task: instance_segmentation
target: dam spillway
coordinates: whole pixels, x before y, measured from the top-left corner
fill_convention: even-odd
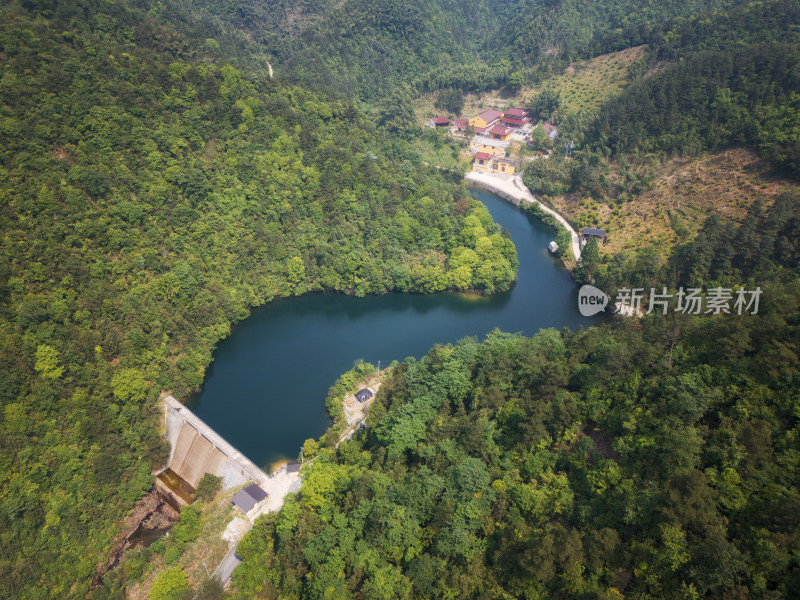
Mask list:
[[[163,399],[165,415],[165,436],[171,447],[168,468],[194,488],[207,472],[222,478],[222,488],[226,490],[252,481],[264,486],[270,477],[174,397],[170,395]]]

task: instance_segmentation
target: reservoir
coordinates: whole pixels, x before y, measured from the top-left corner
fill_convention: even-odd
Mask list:
[[[598,323],[600,317],[586,318],[578,313],[577,288],[560,261],[546,250],[555,233],[536,219],[527,216],[510,203],[480,190],[472,193],[485,204],[496,221],[510,233],[519,255],[518,281],[509,292],[486,297],[453,293],[430,295],[391,294],[361,298],[342,295],[310,295],[278,300],[256,309],[219,344],[201,391],[187,404],[198,416],[256,464],[267,468],[280,459],[295,459],[304,440],[321,436],[330,424],[324,404],[329,387],[359,359],[385,368],[393,360],[424,356],[435,343],[451,343],[467,336],[482,338],[493,329],[532,335],[544,327],[573,328]]]

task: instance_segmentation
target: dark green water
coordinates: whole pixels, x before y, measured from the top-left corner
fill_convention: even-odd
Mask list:
[[[518,281],[510,292],[486,298],[454,294],[422,295],[392,294],[361,299],[342,295],[313,295],[280,300],[254,310],[250,317],[238,325],[227,339],[220,343],[202,390],[189,404],[196,414],[255,463],[264,467],[283,458],[295,458],[304,440],[322,435],[330,423],[323,405],[329,386],[359,358],[374,364],[388,365],[392,360],[424,356],[435,343],[450,343],[466,336],[482,337],[494,328],[531,335],[542,328],[587,326],[598,321],[582,317],[577,310],[577,288],[560,262],[546,251],[555,234],[537,220],[526,216],[506,201],[482,192],[474,193],[489,209],[496,221],[509,231],[519,253]]]

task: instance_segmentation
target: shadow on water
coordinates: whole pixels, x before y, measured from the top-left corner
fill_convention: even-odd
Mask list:
[[[296,457],[303,440],[323,434],[329,423],[323,404],[330,385],[358,359],[385,366],[393,360],[423,356],[435,343],[451,343],[468,336],[482,337],[495,328],[532,335],[542,327],[573,328],[599,322],[582,317],[577,310],[577,287],[560,261],[548,253],[547,246],[554,236],[553,231],[507,202],[483,192],[473,192],[511,236],[517,248],[520,262],[518,280],[509,292],[486,297],[454,293],[429,295],[393,294],[356,298],[350,296],[317,294],[279,300],[254,310],[249,318],[237,325],[230,336],[219,344],[201,392],[188,400],[196,414],[258,465],[265,466],[277,460]]]

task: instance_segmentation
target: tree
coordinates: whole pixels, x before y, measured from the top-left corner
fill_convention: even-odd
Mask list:
[[[320,450],[320,446],[318,442],[312,438],[310,438],[304,441],[303,448],[303,457],[304,461],[310,460],[316,457]]]
[[[216,475],[209,473],[205,473],[199,482],[196,488],[196,496],[199,501],[207,501],[212,500],[217,493],[221,488],[222,478]]]
[[[224,587],[217,577],[212,577],[210,578],[206,578],[203,583],[200,590],[196,596],[196,600],[223,600],[225,593]]]
[[[287,261],[286,274],[287,280],[292,290],[297,288],[305,279],[305,265],[301,257],[296,256]]]
[[[180,567],[173,567],[164,571],[155,579],[149,593],[150,600],[182,600],[184,593],[190,590],[187,577]]]
[[[175,538],[178,542],[188,543],[196,539],[200,533],[201,525],[199,510],[195,505],[187,505],[182,508],[180,512],[180,520],[175,526],[173,531]]]
[[[576,277],[580,283],[594,283],[600,261],[599,248],[598,243],[596,238],[590,237],[583,249],[581,254],[579,267],[576,271]]]
[[[551,90],[550,88],[544,88],[534,99],[530,109],[534,119],[539,119],[547,121],[553,119],[554,115],[560,106],[560,92]]]
[[[46,344],[42,344],[37,347],[35,369],[43,379],[56,379],[60,378],[64,371],[64,366],[59,366],[60,354],[56,349]]]
[[[547,151],[553,148],[553,141],[547,134],[544,129],[543,125],[540,122],[533,130],[531,133],[531,140],[530,145],[534,150]]]
[[[572,238],[570,233],[565,227],[559,227],[559,229],[555,240],[558,246],[557,252],[559,256],[564,257],[569,260],[573,260],[574,259],[572,251]]]
[[[464,105],[464,99],[463,94],[459,89],[451,88],[447,88],[440,91],[435,102],[435,107],[439,109],[455,115],[460,115]]]
[[[127,402],[131,401],[135,402],[143,400],[147,390],[147,383],[141,370],[136,368],[126,368],[122,369],[113,376],[111,384],[115,397],[123,402]]]
[[[522,88],[525,84],[525,76],[524,72],[520,70],[517,70],[510,73],[508,77],[507,84],[512,91],[516,92]]]

